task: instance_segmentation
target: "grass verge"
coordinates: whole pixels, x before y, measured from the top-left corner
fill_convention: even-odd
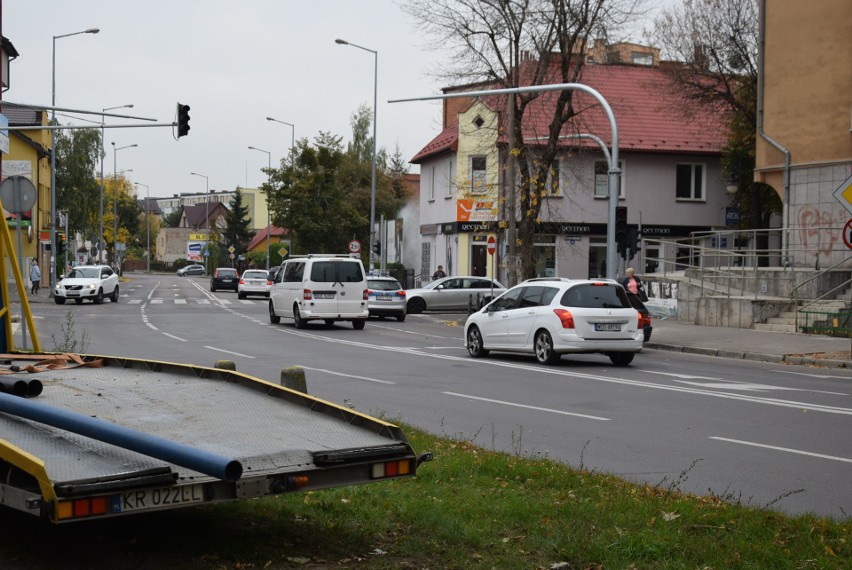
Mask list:
[[[615,477],[589,473],[545,459],[528,459],[484,450],[466,442],[436,437],[407,426],[405,430],[416,450],[433,450],[436,460],[420,467],[417,478],[300,494],[63,526],[50,526],[19,513],[3,511],[0,524],[0,564],[4,569],[71,568],[244,569],[305,568],[433,569],[460,568],[601,570],[606,569],[819,569],[852,568],[852,523],[809,516],[790,517],[771,511],[730,504],[719,499],[684,495],[666,488],[629,483]]]

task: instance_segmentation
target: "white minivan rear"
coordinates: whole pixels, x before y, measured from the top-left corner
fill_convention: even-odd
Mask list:
[[[270,321],[276,325],[282,318],[293,318],[296,328],[304,328],[309,320],[323,320],[328,326],[338,321],[351,321],[354,329],[362,329],[369,315],[366,276],[360,260],[349,256],[308,256],[284,261],[272,285],[269,305]]]

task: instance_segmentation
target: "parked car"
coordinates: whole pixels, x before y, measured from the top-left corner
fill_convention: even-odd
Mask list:
[[[239,277],[235,268],[216,268],[211,276],[210,291],[214,292],[220,289],[226,289],[236,291],[238,290]]]
[[[472,358],[486,357],[490,350],[534,354],[539,363],[552,364],[559,360],[562,354],[577,353],[604,353],[617,366],[629,365],[643,346],[643,318],[631,304],[623,287],[614,280],[556,279],[551,280],[539,279],[524,282],[514,287],[468,318],[465,327],[466,348]]]
[[[178,276],[199,275],[205,275],[205,269],[203,265],[197,264],[191,264],[178,269],[176,273]]]
[[[366,277],[361,261],[353,257],[341,255],[312,255],[293,257],[283,263],[272,284],[269,306],[270,323],[278,324],[281,318],[293,318],[296,328],[305,328],[308,320],[323,320],[329,326],[338,321],[350,321],[355,330],[363,329],[369,315]]]
[[[406,319],[406,293],[397,279],[387,276],[367,276],[367,282],[368,308],[370,316],[383,317],[387,316],[394,317],[401,323]]]
[[[239,299],[244,299],[249,295],[256,295],[263,296],[268,298],[270,294],[271,284],[268,280],[268,272],[265,270],[250,269],[245,271],[239,280],[237,290]]]
[[[118,302],[119,290],[118,275],[107,265],[80,265],[75,267],[55,285],[54,298],[56,304],[64,304],[66,300],[73,300],[79,305],[86,299],[90,299],[96,304],[102,304],[106,295],[113,302]]]
[[[484,277],[468,276],[456,276],[437,279],[420,288],[406,290],[407,304],[407,312],[412,315],[428,310],[468,310],[472,303],[478,308],[505,292],[506,288],[498,281]]]

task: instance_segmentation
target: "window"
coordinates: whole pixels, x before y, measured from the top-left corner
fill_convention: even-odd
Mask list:
[[[551,164],[548,174],[548,196],[560,196],[560,182],[561,178],[560,167],[560,163],[559,159],[554,159]]]
[[[524,288],[516,288],[507,292],[501,296],[489,306],[489,310],[495,312],[514,309],[517,305],[520,295]]]
[[[632,307],[623,288],[619,286],[610,284],[602,285],[583,284],[572,287],[565,292],[560,302],[564,307],[593,308],[603,309],[608,308],[628,308]]]
[[[448,198],[452,197],[453,191],[453,162],[449,160],[449,173],[447,181],[446,196]]]
[[[607,161],[595,161],[594,167],[595,175],[595,181],[594,198],[609,199],[609,184],[608,165]],[[624,199],[625,195],[624,178],[624,166],[622,161],[619,161],[619,168],[622,172],[619,176],[619,199]]]
[[[639,65],[652,66],[654,62],[653,54],[645,52],[631,51],[631,60],[634,65]]]
[[[471,185],[471,193],[476,194],[481,194],[485,193],[487,189],[486,186],[487,182],[486,169],[487,164],[486,157],[482,156],[471,157],[470,175]]]
[[[429,192],[429,200],[434,202],[435,194],[435,169],[434,165],[431,169],[430,185]]]
[[[676,167],[676,198],[679,200],[704,200],[703,190],[704,184],[704,164],[678,164]]]
[[[304,274],[304,262],[296,262],[294,263],[290,263],[286,265],[283,272],[279,272],[284,274],[282,281],[287,282],[301,282]]]

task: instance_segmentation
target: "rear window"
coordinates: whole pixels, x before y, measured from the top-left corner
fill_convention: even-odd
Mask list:
[[[386,291],[392,291],[401,289],[399,282],[395,280],[368,280],[368,288],[373,290]]]
[[[596,285],[590,284],[581,284],[570,288],[564,293],[560,302],[564,306],[568,307],[591,308],[610,308],[615,309],[632,307],[623,288],[619,286],[611,284]]]
[[[257,270],[259,271],[246,271],[243,275],[243,279],[267,279],[268,275],[267,271],[263,271]]]
[[[312,266],[310,279],[315,282],[330,283],[338,282],[345,283],[361,282],[365,279],[360,263],[335,261],[316,261]]]
[[[217,276],[220,277],[234,277],[237,275],[236,270],[232,269],[219,269],[217,272]]]

